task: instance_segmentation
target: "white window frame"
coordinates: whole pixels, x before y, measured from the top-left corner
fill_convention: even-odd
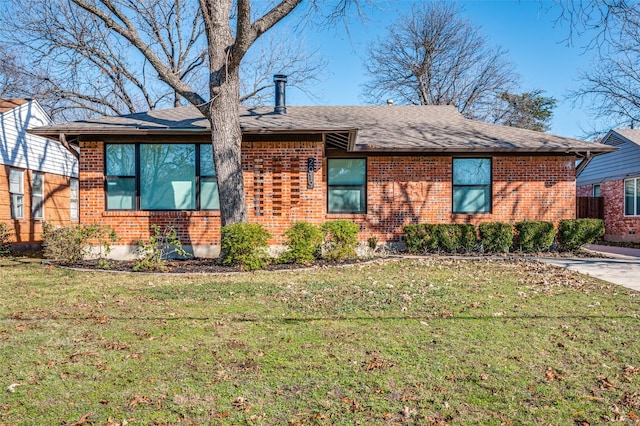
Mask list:
[[[79,178],[70,178],[70,220],[75,221],[79,220]]]
[[[10,168],[9,184],[11,216],[12,219],[24,219],[24,170],[20,169]],[[17,177],[19,177],[19,181],[16,186],[12,181]]]
[[[31,202],[32,218],[35,220],[44,220],[45,212],[44,213],[45,208],[44,204],[45,198],[45,177],[44,173],[38,172],[32,172],[31,181],[32,182],[31,189],[31,196],[32,204]],[[33,185],[37,178],[41,178],[41,182],[40,193],[36,192],[36,187]],[[37,207],[40,206],[39,212]]]
[[[640,216],[640,206],[638,202],[638,198],[637,194],[640,186],[640,177],[638,178],[624,179],[623,192],[623,197],[624,201],[623,210],[623,217],[635,217]],[[634,214],[627,214],[627,199],[626,192],[627,182],[634,182],[634,198],[633,196],[634,203],[633,210]]]
[[[592,196],[595,197],[601,197],[601,184],[593,184],[592,187]],[[596,189],[599,194],[600,195],[596,195]]]

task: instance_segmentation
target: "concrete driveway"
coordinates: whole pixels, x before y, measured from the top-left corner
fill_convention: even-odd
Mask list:
[[[617,247],[594,245],[586,245],[585,249],[607,256],[609,258],[537,258],[537,260],[545,263],[559,266],[585,274],[638,291],[640,291],[640,249],[632,249]]]

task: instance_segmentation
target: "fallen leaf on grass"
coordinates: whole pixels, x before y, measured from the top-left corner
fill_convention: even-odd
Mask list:
[[[69,426],[80,426],[85,425],[88,421],[90,417],[90,416],[94,413],[90,412],[84,415],[77,421],[73,423],[66,423],[65,421],[64,425]]]
[[[22,384],[17,383],[13,383],[7,387],[6,391],[10,393],[14,393],[15,392],[15,388],[19,386],[22,386]]]
[[[600,384],[600,389],[607,390],[611,390],[615,389],[614,385],[610,382],[608,378],[604,377],[599,377],[598,380]]]
[[[147,405],[152,401],[146,396],[135,395],[133,399],[131,400],[129,404],[129,408],[133,408],[137,406],[138,405],[143,404]]]
[[[560,375],[559,372],[550,367],[549,366],[545,372],[545,377],[547,381],[552,382],[556,380],[560,381],[564,380],[564,376]]]

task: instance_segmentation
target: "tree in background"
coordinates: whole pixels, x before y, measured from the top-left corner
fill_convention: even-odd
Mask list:
[[[3,40],[20,52],[19,57],[9,54],[8,49],[0,50],[0,88],[2,96],[27,97],[36,98],[55,120],[72,120],[104,115],[120,115],[179,105],[187,103],[176,90],[158,79],[158,73],[137,49],[109,28],[100,18],[64,0],[8,0],[0,9],[0,34]],[[131,22],[139,28],[139,37],[147,43],[174,74],[200,92],[206,92],[208,83],[207,62],[207,47],[202,17],[197,0],[121,0],[113,3],[131,11]],[[241,102],[255,105],[266,102],[266,98],[273,94],[266,89],[273,86],[272,75],[278,73],[288,74],[288,85],[313,95],[309,89],[317,81],[326,63],[316,52],[308,54],[301,39],[286,43],[293,37],[276,33],[258,41],[247,53],[241,68]]]
[[[74,31],[69,37],[72,41],[82,40],[79,46],[65,53],[78,61],[98,61],[97,68],[108,83],[103,87],[97,74],[91,79],[78,81],[83,75],[84,69],[80,65],[70,77],[75,78],[78,87],[99,83],[93,89],[114,90],[113,96],[118,107],[122,104],[146,103],[151,107],[146,95],[153,84],[157,84],[161,93],[165,85],[171,88],[169,96],[186,100],[197,108],[210,123],[214,162],[217,171],[222,226],[247,221],[247,211],[241,162],[240,95],[240,69],[247,52],[263,35],[299,7],[303,0],[283,0],[272,2],[245,0],[199,0],[177,11],[179,0],[50,0],[43,3],[43,7],[55,6],[58,13],[67,13],[69,23],[80,22],[79,31],[56,28],[62,33]],[[331,17],[343,16],[349,6],[358,0],[339,0],[330,12]],[[84,46],[98,45],[109,54],[105,59],[84,52]],[[119,88],[121,78],[138,89],[136,98],[124,94]],[[199,79],[196,71],[201,61],[206,79]],[[140,66],[153,72],[136,74]],[[47,44],[43,44],[42,53],[46,58]],[[32,10],[26,9],[23,13],[32,14]],[[196,37],[201,32],[204,37]]]
[[[502,48],[488,46],[487,40],[471,22],[461,16],[461,9],[453,3],[441,2],[431,2],[415,6],[411,14],[403,16],[388,29],[388,33],[369,48],[369,58],[365,65],[370,78],[365,87],[366,98],[375,104],[389,97],[401,104],[440,105],[453,105],[467,118],[491,121],[496,103],[496,94],[510,92],[516,87],[518,79],[513,66],[506,58],[506,53]]]
[[[586,49],[598,53],[593,68],[579,73],[580,86],[569,94],[577,105],[586,107],[604,128],[595,128],[591,130],[591,136],[597,135],[614,127],[625,127],[632,126],[640,120],[640,6],[637,2],[623,0],[617,1],[591,0],[576,2],[565,0],[556,0],[561,7],[561,14],[557,21],[568,23],[570,31],[567,40],[571,43],[576,33],[590,38]]]
[[[555,98],[543,96],[544,91],[540,89],[520,94],[505,92],[499,93],[497,97],[499,105],[496,106],[494,113],[490,121],[497,124],[526,129],[542,132],[548,131],[550,126],[550,122],[557,102]]]

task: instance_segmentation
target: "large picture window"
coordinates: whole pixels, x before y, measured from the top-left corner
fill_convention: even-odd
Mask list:
[[[107,210],[219,210],[219,201],[215,169],[213,165],[212,148],[210,144],[106,144]]]
[[[328,159],[328,213],[366,213],[366,159]]]
[[[485,158],[453,158],[453,213],[487,213],[491,212],[491,159]]]
[[[32,214],[33,219],[44,219],[44,174],[35,172],[32,175],[32,185],[31,189],[32,201]]]
[[[625,180],[625,208],[625,216],[636,216],[640,215],[640,178]]]
[[[11,219],[24,219],[24,174],[23,170],[10,168],[9,186],[11,209]]]

